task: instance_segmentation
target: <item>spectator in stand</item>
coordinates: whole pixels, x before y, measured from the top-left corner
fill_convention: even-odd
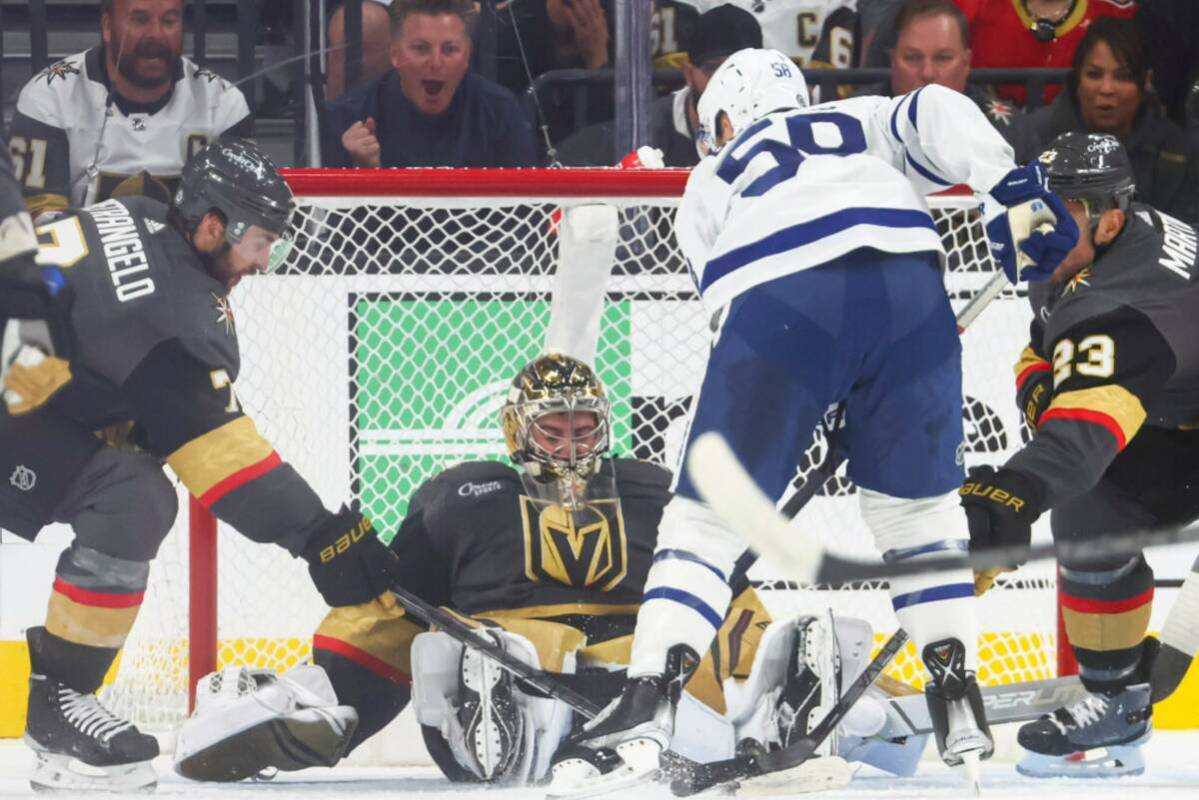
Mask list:
[[[1023,113],[1009,102],[998,98],[993,90],[968,83],[971,66],[970,33],[966,17],[953,0],[905,0],[900,7],[896,20],[897,42],[890,54],[890,80],[884,84],[865,87],[856,94],[878,94],[892,96],[906,93],[930,84],[939,84],[965,94],[975,101],[991,123],[1013,147],[1017,163],[1023,163],[1040,153],[1038,143],[1025,126],[1018,123]]]
[[[361,44],[362,62],[360,70],[360,81],[370,81],[380,78],[391,69],[389,24],[389,12],[390,0],[361,0],[362,39]],[[330,18],[328,29],[328,47],[325,95],[326,102],[330,102],[341,96],[346,90],[345,50],[347,43],[345,23],[345,8],[343,3],[336,8]]]
[[[1136,199],[1192,224],[1199,213],[1199,177],[1196,148],[1184,129],[1165,118],[1155,95],[1149,89],[1149,62],[1135,20],[1098,19],[1089,28],[1076,50],[1066,90],[1049,106],[1030,114],[1026,121],[1041,144],[1047,145],[1059,134],[1069,131],[1113,134],[1121,140],[1131,161],[1136,183]]]
[[[537,76],[555,67],[553,34],[543,0],[481,0],[474,4],[479,14],[488,14],[494,29],[494,61],[486,64],[478,60],[484,48],[477,27],[475,32],[474,67],[490,78],[489,68],[494,67],[494,80],[517,94],[528,88],[530,76]],[[362,58],[359,83],[379,78],[391,69],[388,8],[393,0],[355,0],[361,3],[362,35]],[[345,50],[347,43],[345,27],[345,7],[350,0],[343,0],[331,14],[328,29],[328,54],[325,99],[330,102],[352,87],[346,87]]]
[[[1070,66],[1075,50],[1089,26],[1102,17],[1132,18],[1136,12],[1136,0],[954,0],[966,14],[972,33],[973,64],[977,68],[1064,68]],[[1006,84],[999,87],[999,95],[1019,105],[1035,106],[1052,100],[1060,92],[1061,86],[1048,85],[1040,102],[1030,102],[1023,84]]]
[[[43,70],[25,85],[19,96],[11,128],[9,144],[17,177],[32,215],[99,202],[119,193],[125,195],[147,195],[168,203],[187,159],[210,141],[223,136],[248,136],[253,121],[243,93],[219,76],[182,56],[184,30],[182,0],[101,0],[100,12],[101,43],[89,50],[68,57]]]
[[[608,65],[611,58],[610,49],[615,43],[609,20],[611,9],[605,10],[602,0],[546,0],[546,7],[551,25],[555,32],[555,42],[558,68],[573,68],[598,69]]]
[[[1139,0],[1137,18],[1142,28],[1147,49],[1149,53],[1153,85],[1170,119],[1182,125],[1187,125],[1187,105],[1199,101],[1199,96],[1192,98],[1199,90],[1196,84],[1199,79],[1199,5],[1193,0]]]
[[[858,23],[858,0],[735,0],[734,4],[752,13],[761,28],[764,47],[777,50],[792,58],[802,68],[849,68],[857,63]],[[705,13],[722,2],[722,0],[686,0]]]
[[[328,106],[321,148],[326,167],[527,167],[535,164],[532,128],[514,96],[508,90],[469,71],[472,29],[477,15],[471,0],[395,0],[389,9],[392,71],[346,93]]]
[[[690,51],[682,66],[686,87],[655,100],[650,107],[650,145],[662,150],[666,166],[679,167],[695,166],[699,158],[695,144],[695,134],[698,128],[697,103],[711,76],[730,54],[745,48],[761,48],[763,40],[762,28],[752,14],[736,5],[726,3],[706,11],[696,19],[691,35]],[[586,127],[566,138],[558,147],[559,160],[566,166],[604,166],[614,164],[618,156],[614,149],[614,127],[611,120]]]
[[[864,67],[883,67],[889,64],[888,54],[894,47],[896,40],[894,25],[899,9],[903,4],[903,0],[858,0],[860,31],[857,65]]]

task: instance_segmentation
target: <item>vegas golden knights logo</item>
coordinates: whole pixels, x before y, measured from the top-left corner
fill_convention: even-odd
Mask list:
[[[603,591],[612,590],[627,574],[627,543],[619,499],[590,500],[573,513],[560,505],[522,496],[521,505],[525,542],[526,574],[531,581],[551,581],[578,588],[597,588]]]

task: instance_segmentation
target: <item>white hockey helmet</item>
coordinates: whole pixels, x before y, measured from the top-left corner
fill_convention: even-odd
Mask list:
[[[700,127],[696,142],[701,156],[717,152],[718,117],[723,112],[728,118],[736,135],[756,120],[774,111],[785,109],[806,108],[809,104],[809,94],[802,72],[792,60],[778,50],[747,48],[730,55],[713,74],[698,102],[697,109]]]

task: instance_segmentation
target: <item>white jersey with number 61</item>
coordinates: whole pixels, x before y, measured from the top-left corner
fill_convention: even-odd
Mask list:
[[[719,309],[744,290],[783,275],[824,264],[858,248],[869,247],[892,253],[944,252],[923,196],[962,183],[983,194],[1015,167],[1012,150],[969,98],[937,84],[896,98],[860,97],[807,108],[774,112],[752,123],[715,155],[706,158],[691,172],[676,220],[676,236],[707,306]]]

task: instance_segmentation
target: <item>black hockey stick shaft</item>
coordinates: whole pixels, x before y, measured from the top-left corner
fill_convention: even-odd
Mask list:
[[[787,519],[793,519],[806,505],[827,481],[840,469],[847,459],[836,451],[833,440],[834,431],[830,431],[828,438],[829,451],[822,463],[786,501],[780,511]],[[1000,269],[987,282],[966,304],[955,316],[959,334],[963,333],[1008,285],[1006,274]]]
[[[876,580],[957,570],[966,567],[979,571],[1045,559],[1082,560],[1107,557],[1134,556],[1146,548],[1199,541],[1199,526],[1194,527],[1136,531],[1109,535],[1092,541],[1062,541],[992,548],[972,552],[966,555],[905,562],[873,563],[847,559],[825,553],[816,577],[816,583],[839,583]]]
[[[897,629],[865,668],[812,731],[784,748],[776,751],[734,758],[700,765],[689,775],[681,776],[672,782],[671,789],[676,796],[689,796],[718,785],[792,768],[810,759],[821,744],[831,735],[849,711],[891,662],[906,643],[909,636],[902,629]]]

